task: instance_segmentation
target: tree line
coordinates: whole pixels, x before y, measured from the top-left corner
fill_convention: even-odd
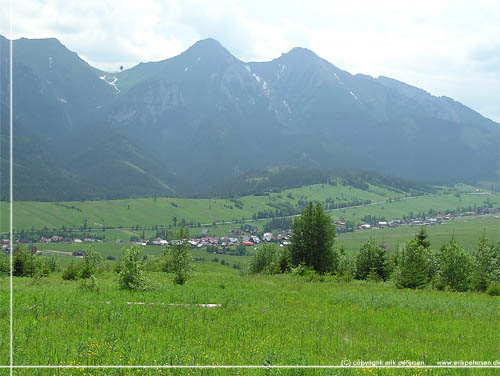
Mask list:
[[[295,219],[292,226],[291,246],[279,247],[273,244],[266,244],[259,249],[250,262],[249,273],[292,273],[321,279],[326,275],[330,275],[341,281],[362,280],[377,281],[392,281],[397,288],[420,289],[428,286],[439,290],[462,291],[486,291],[492,295],[500,295],[500,242],[494,244],[488,241],[484,233],[479,240],[472,254],[468,254],[453,236],[448,242],[438,249],[433,249],[424,227],[399,250],[392,254],[388,254],[388,247],[370,240],[361,245],[355,257],[349,256],[343,248],[334,246],[335,240],[335,227],[331,222],[331,218],[324,212],[321,204],[315,205],[311,202],[301,215]]]

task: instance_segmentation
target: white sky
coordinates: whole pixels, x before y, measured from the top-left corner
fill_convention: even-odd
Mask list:
[[[122,64],[126,69],[140,62],[161,60],[179,54],[199,39],[215,38],[235,56],[244,61],[268,61],[297,46],[308,48],[338,67],[353,74],[362,73],[374,76],[385,75],[424,89],[435,95],[445,95],[461,102],[500,123],[500,1],[496,0],[419,0],[336,1],[320,0],[254,0],[250,1],[212,0],[203,1],[183,0],[142,0],[138,1],[92,0],[0,0],[0,34],[14,38],[24,37],[33,38],[55,37],[93,66],[105,70],[116,71]],[[9,3],[12,7],[13,33],[9,31]]]

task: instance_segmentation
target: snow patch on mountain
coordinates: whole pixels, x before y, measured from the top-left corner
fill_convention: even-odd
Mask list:
[[[286,65],[284,64],[282,65],[281,66],[280,70],[277,74],[277,79],[279,80],[281,75],[282,75],[283,72],[286,67]]]
[[[350,90],[350,94],[359,102],[359,100],[357,96],[351,91]]]
[[[257,81],[258,82],[260,83],[261,82],[261,78],[257,75],[258,74],[252,73],[252,75]]]
[[[103,75],[98,77],[102,80],[103,80],[110,85],[113,86],[116,91],[116,94],[119,94],[120,92],[120,91],[116,85],[116,83],[118,80],[119,79],[115,76],[109,78],[108,79],[106,75]]]
[[[287,110],[289,114],[292,114],[292,112],[289,105],[286,100],[283,100],[282,102],[283,104]]]

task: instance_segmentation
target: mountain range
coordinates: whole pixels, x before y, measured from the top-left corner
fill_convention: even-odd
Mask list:
[[[425,183],[498,182],[500,154],[500,125],[451,98],[434,96],[423,90],[390,78],[351,74],[338,68],[306,48],[295,48],[270,62],[243,62],[235,57],[214,39],[201,40],[179,55],[162,61],[138,64],[132,68],[113,73],[102,71],[91,66],[56,39],[21,39],[13,41],[14,145],[14,197],[19,200],[57,200],[108,199],[159,195],[176,196],[202,195],[251,172],[285,169],[331,171],[335,169],[360,169]],[[0,35],[0,152],[2,176],[1,194],[4,199],[7,191],[9,100],[9,41]]]

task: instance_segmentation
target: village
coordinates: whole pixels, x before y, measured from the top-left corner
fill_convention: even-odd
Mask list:
[[[292,229],[285,229],[263,232],[256,227],[246,223],[238,229],[230,229],[230,235],[220,236],[210,236],[210,228],[203,228],[201,235],[189,239],[177,240],[169,240],[159,237],[148,239],[141,239],[134,237],[127,241],[116,238],[115,243],[130,244],[144,246],[165,246],[172,244],[187,243],[194,249],[208,248],[214,253],[222,254],[230,251],[231,247],[241,245],[247,247],[254,247],[264,242],[271,242],[283,247],[289,245],[292,234]],[[500,208],[482,208],[475,211],[469,211],[454,215],[449,213],[436,215],[432,217],[418,218],[393,219],[389,221],[377,221],[370,223],[362,223],[348,228],[349,220],[342,216],[334,222],[336,229],[338,233],[353,231],[365,231],[404,226],[431,226],[445,224],[459,217],[464,217],[489,214],[500,214]],[[104,242],[107,240],[88,237],[83,238],[75,237],[66,237],[58,235],[54,235],[50,237],[41,236],[38,243],[97,243]],[[2,251],[8,252],[10,239],[0,239]],[[18,238],[15,243],[27,243]]]

